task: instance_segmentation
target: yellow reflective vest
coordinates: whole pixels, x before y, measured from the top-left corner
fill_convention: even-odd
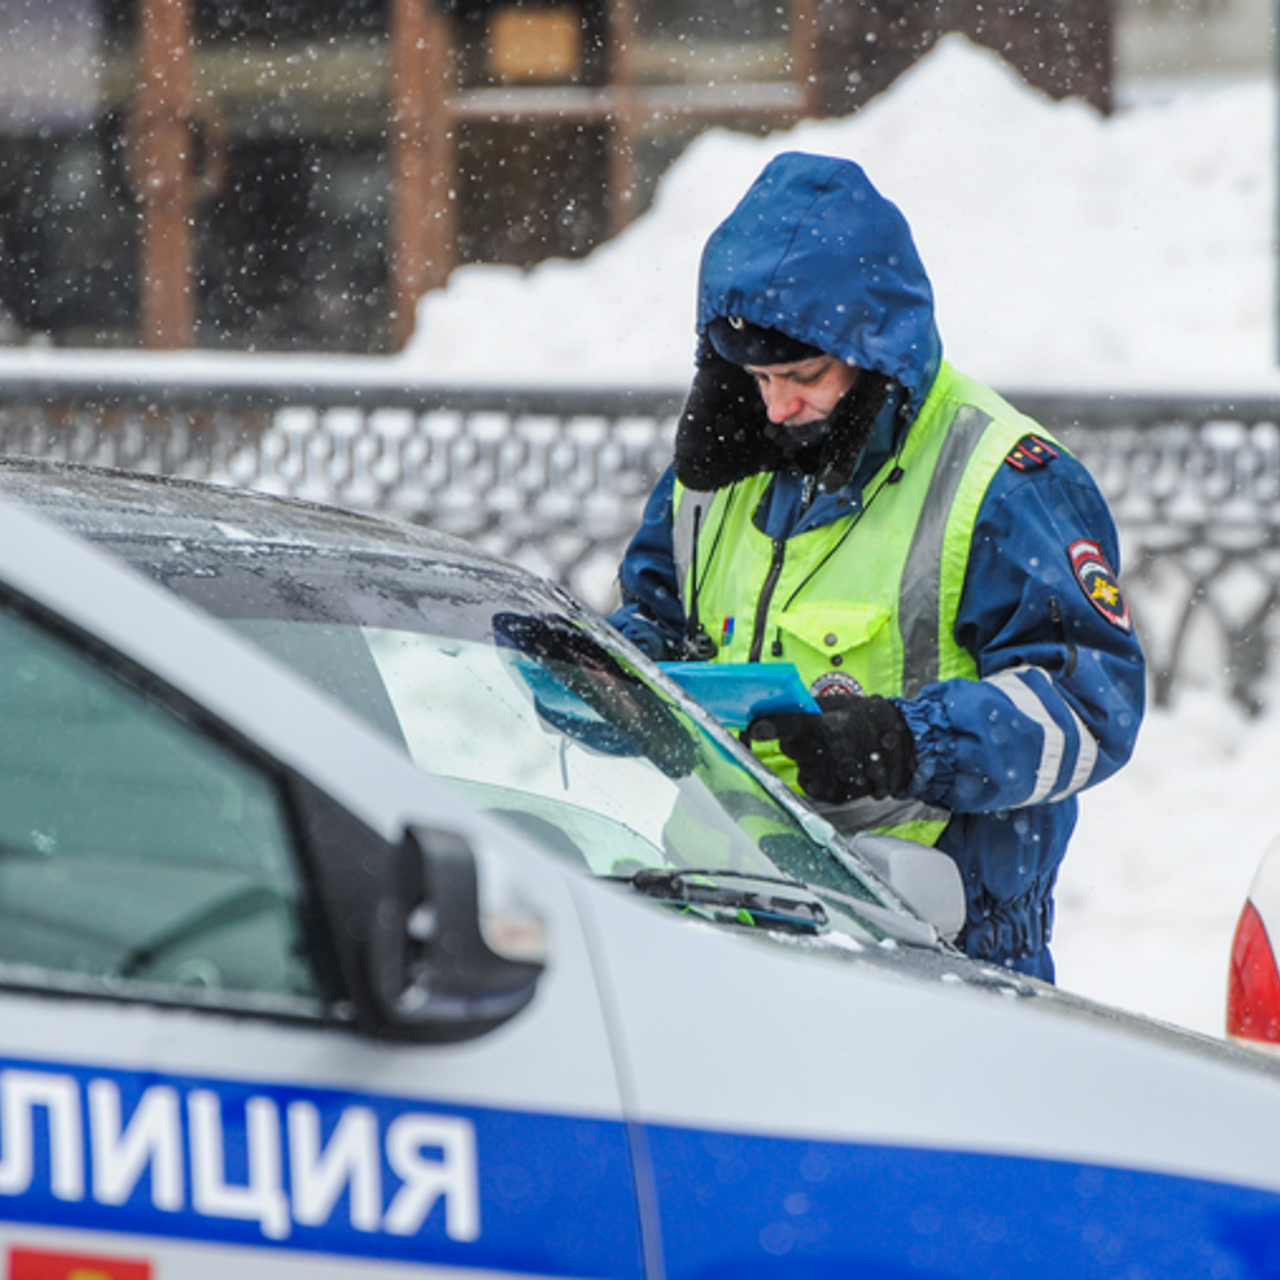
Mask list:
[[[1016,443],[1029,432],[1051,440],[1042,429],[995,394],[944,363],[901,447],[864,486],[860,508],[846,517],[777,542],[756,527],[754,518],[773,477],[766,472],[708,494],[675,487],[673,542],[684,607],[718,642],[715,662],[794,662],[806,686],[818,693],[828,684],[909,699],[936,681],[979,676],[972,656],[956,642],[954,632],[978,512],[989,484]],[[818,806],[841,830],[885,830],[930,844],[936,841],[949,819],[948,812],[908,799],[866,800]],[[795,763],[766,743],[753,745],[761,759],[797,790]]]

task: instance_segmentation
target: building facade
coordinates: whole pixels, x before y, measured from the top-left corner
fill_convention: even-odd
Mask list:
[[[845,114],[885,88],[944,32],[958,29],[998,50],[1037,85],[1058,96],[1076,93],[1105,111],[1111,102],[1111,0],[865,0],[537,0],[0,0],[0,331],[0,342],[48,341],[58,345],[382,352],[398,349],[411,331],[414,301],[460,263],[482,261],[528,266],[550,256],[583,256],[643,209],[661,173],[697,133],[712,124],[763,131],[809,116]]]

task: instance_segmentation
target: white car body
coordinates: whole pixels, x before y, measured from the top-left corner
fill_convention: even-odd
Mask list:
[[[402,1041],[247,1009],[238,1012],[118,995],[107,999],[29,981],[0,985],[0,1252],[13,1279],[80,1274],[131,1280],[539,1275],[632,1277],[1259,1276],[1280,1237],[1280,1072],[1260,1056],[1073,999],[1040,984],[952,957],[845,938],[798,939],[687,920],[584,874],[467,807],[364,724],[239,639],[84,543],[21,511],[0,503],[0,592],[35,605],[37,619],[118,653],[310,785],[389,846],[415,826],[463,836],[476,856],[484,909],[540,922],[547,959],[531,1003],[492,1029],[448,1044]]]

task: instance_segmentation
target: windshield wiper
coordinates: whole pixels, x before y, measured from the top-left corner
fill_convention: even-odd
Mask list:
[[[643,868],[629,875],[605,877],[629,885],[638,892],[657,900],[696,907],[706,907],[725,914],[740,923],[795,932],[816,933],[827,924],[828,916],[823,904],[801,883],[787,878],[725,870],[682,870]],[[778,886],[785,886],[786,893],[779,891]]]

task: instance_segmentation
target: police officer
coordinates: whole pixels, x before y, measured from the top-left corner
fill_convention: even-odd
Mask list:
[[[967,889],[967,920],[959,941],[968,954],[1050,980],[1054,880],[1077,816],[1077,792],[1114,774],[1131,753],[1144,708],[1144,662],[1116,576],[1118,549],[1113,522],[1091,476],[1057,441],[991,391],[952,368],[942,357],[930,284],[904,218],[853,162],[791,152],[772,160],[704,248],[699,282],[697,371],[677,428],[673,464],[659,481],[620,569],[623,604],[611,621],[656,659],[794,663],[823,710],[773,715],[746,730],[755,753],[843,830],[884,830],[935,845],[957,861]]]

